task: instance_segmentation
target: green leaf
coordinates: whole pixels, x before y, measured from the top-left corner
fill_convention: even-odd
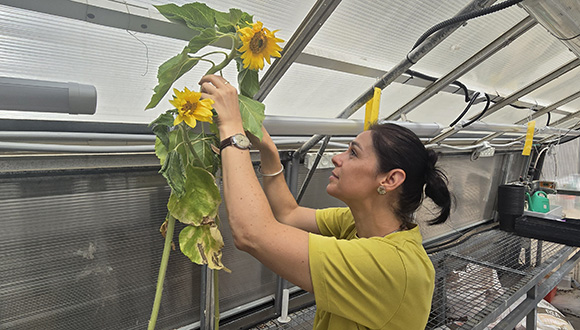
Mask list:
[[[169,148],[169,128],[173,126],[174,119],[173,110],[169,110],[163,113],[156,119],[149,124],[150,127],[152,127],[152,130],[157,137],[163,144],[167,148]]]
[[[244,129],[248,131],[261,140],[263,135],[261,129],[263,121],[265,117],[264,110],[265,112],[265,105],[246,96],[239,94],[239,103],[242,120]]]
[[[259,91],[260,87],[258,72],[257,70],[252,70],[248,68],[243,69],[243,62],[241,58],[237,56],[236,63],[238,72],[238,83],[241,94],[246,96],[250,98],[253,98],[255,94]]]
[[[154,94],[146,108],[147,109],[155,107],[165,95],[175,81],[195,66],[200,60],[188,56],[189,49],[186,47],[181,53],[168,60],[159,67],[157,78],[158,78],[158,84],[154,89]]]
[[[158,137],[156,138],[155,147],[155,153],[156,155],[160,160],[161,165],[163,165],[165,162],[168,152],[168,150]]]
[[[175,193],[179,198],[182,197],[185,192],[185,186],[186,180],[184,168],[181,155],[177,151],[173,150],[168,153],[168,154],[159,173],[161,173],[166,179],[168,183],[172,190],[172,193]]]
[[[198,35],[191,39],[187,47],[190,53],[194,53],[198,52],[202,48],[211,44],[221,38],[216,35],[216,30],[213,28],[209,28],[204,30]]]
[[[231,8],[228,13],[223,12],[215,11],[215,18],[218,29],[221,32],[227,33],[228,32],[235,32],[237,26],[243,27],[248,26],[248,22],[252,22],[253,18],[252,16],[240,10],[235,8]]]
[[[185,188],[185,194],[181,197],[172,192],[167,205],[168,209],[173,217],[186,224],[200,225],[202,222],[206,222],[216,217],[221,199],[220,191],[215,182],[214,176],[204,169],[187,164],[185,173],[186,177]]]
[[[192,260],[191,261],[201,265],[207,264],[210,269],[218,270],[223,269],[228,272],[232,272],[224,266],[221,261],[222,251],[224,244],[222,236],[219,230],[215,224],[207,224],[200,226],[187,226],[179,233],[179,243],[181,251]]]
[[[213,28],[215,24],[215,12],[213,9],[202,3],[195,2],[186,4],[181,7],[174,4],[170,4],[155,6],[161,14],[171,21],[183,24],[194,30],[203,29],[211,27]]]

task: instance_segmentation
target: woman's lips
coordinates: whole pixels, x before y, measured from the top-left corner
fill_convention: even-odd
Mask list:
[[[331,179],[333,178],[338,179],[338,176],[333,172],[331,172],[331,176],[328,178]]]

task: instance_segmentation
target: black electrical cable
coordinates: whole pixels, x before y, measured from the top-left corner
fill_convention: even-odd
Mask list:
[[[460,236],[444,243],[432,246],[426,247],[425,249],[428,254],[430,254],[451,248],[460,244],[466,241],[475,235],[483,233],[494,229],[498,227],[498,223],[495,222],[491,224],[476,228],[463,234]]]
[[[516,4],[524,0],[508,0],[501,3],[469,13],[455,17],[439,23],[427,30],[417,41],[414,45],[411,51],[413,50],[432,34],[437,31],[447,26],[463,22],[474,18],[483,16],[503,9],[507,8]]]
[[[438,79],[436,78],[416,71],[410,70],[406,70],[406,73],[412,76],[416,76],[416,77],[434,82]],[[467,87],[462,83],[456,80],[451,83],[452,84],[458,86],[463,91],[465,98],[465,102],[469,102],[470,101],[469,94]]]
[[[491,101],[491,100],[488,94],[486,93],[485,92],[486,101],[486,105],[482,112],[477,116],[462,126],[465,127],[466,127],[470,125],[481,118],[486,112],[489,108]]]
[[[460,121],[458,120],[461,120],[471,107],[477,98],[479,94],[479,92],[475,92],[474,95],[472,95],[471,99],[468,104],[462,112],[449,126],[450,127],[452,127]]]

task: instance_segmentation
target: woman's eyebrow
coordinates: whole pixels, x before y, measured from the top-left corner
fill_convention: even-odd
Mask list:
[[[351,141],[350,144],[351,147],[355,147],[359,149],[360,150],[362,150],[361,146],[358,142],[354,141]]]

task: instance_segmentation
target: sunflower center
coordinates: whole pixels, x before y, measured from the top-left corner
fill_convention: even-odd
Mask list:
[[[267,39],[267,38],[263,31],[259,31],[258,33],[254,34],[254,35],[250,41],[249,48],[250,49],[252,53],[260,53],[266,47]]]
[[[182,110],[189,115],[192,115],[197,106],[197,102],[193,103],[192,103],[188,101],[183,107]]]

